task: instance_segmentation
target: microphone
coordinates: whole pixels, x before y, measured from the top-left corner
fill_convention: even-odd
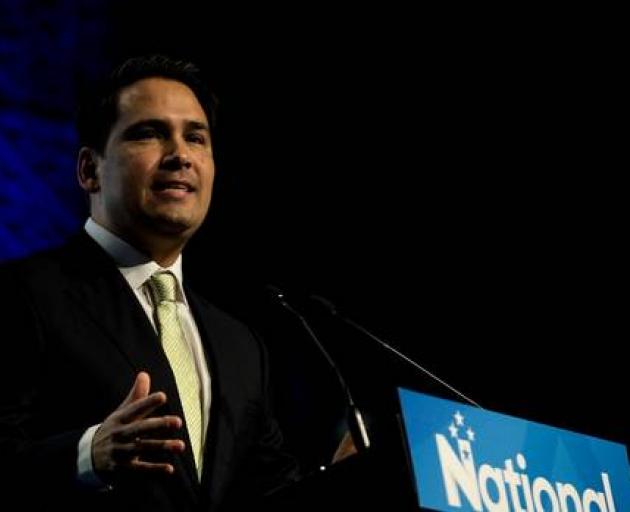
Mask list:
[[[288,303],[283,292],[278,288],[272,285],[265,286],[274,299],[298,319],[334,371],[344,394],[349,410],[349,414],[348,421],[351,435],[358,450],[362,451],[370,447],[371,443],[363,417],[359,409],[355,403],[349,388],[336,364],[322,344],[317,336],[303,315],[298,312],[292,305]]]
[[[321,296],[313,294],[308,297],[323,306],[329,313],[376,342],[380,345],[408,363],[421,372],[474,406],[483,409],[479,404],[419,364],[400,351],[390,345],[351,319],[339,313],[335,305],[329,300]]]

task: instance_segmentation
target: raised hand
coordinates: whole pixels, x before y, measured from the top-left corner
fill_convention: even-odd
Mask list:
[[[173,464],[162,462],[151,462],[145,459],[147,455],[159,455],[183,452],[185,448],[184,442],[177,439],[164,439],[170,433],[182,427],[182,419],[176,416],[147,417],[168,400],[164,392],[155,392],[150,394],[150,375],[145,372],[139,372],[128,395],[118,408],[107,417],[95,433],[92,444],[92,456],[94,471],[105,481],[115,480],[116,474],[125,471],[136,471],[172,474],[174,470]]]

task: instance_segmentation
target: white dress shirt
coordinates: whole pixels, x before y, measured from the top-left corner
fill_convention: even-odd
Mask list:
[[[178,316],[185,340],[189,345],[194,356],[201,387],[204,436],[207,429],[209,419],[211,396],[211,381],[199,332],[189,307],[183,287],[182,258],[180,254],[174,264],[166,269],[97,223],[89,217],[85,225],[85,231],[104,250],[112,257],[121,273],[131,288],[157,333],[153,300],[147,282],[156,271],[171,271],[176,278],[177,283],[176,292]],[[100,424],[93,426],[86,430],[79,442],[77,463],[79,480],[87,484],[98,486],[103,484],[94,472],[92,461],[92,440]]]

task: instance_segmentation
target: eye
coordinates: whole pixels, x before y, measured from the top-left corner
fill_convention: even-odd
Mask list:
[[[155,138],[161,137],[161,133],[153,127],[138,127],[129,131],[127,134],[127,140],[139,140]]]
[[[195,132],[191,132],[193,133],[189,133],[186,137],[186,140],[193,143],[204,145],[206,142],[206,138],[203,133]]]

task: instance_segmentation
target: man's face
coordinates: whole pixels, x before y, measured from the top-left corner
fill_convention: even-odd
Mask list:
[[[204,111],[192,90],[181,82],[163,78],[146,78],[138,81],[122,89],[119,95],[118,118],[109,135],[103,155],[97,159],[98,190],[92,199],[92,216],[98,222],[118,234],[131,240],[147,234],[188,239],[202,223],[209,208],[214,176],[214,166],[208,121]]]

